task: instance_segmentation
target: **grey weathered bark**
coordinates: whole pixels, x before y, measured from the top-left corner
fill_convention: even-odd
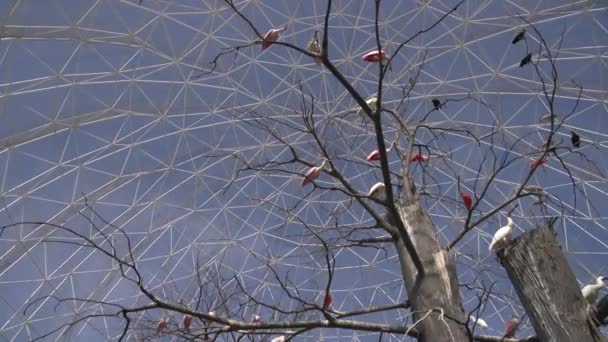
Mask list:
[[[417,328],[420,333],[418,340],[422,342],[445,341],[469,341],[467,330],[463,323],[466,321],[460,295],[454,255],[441,248],[432,222],[427,213],[417,204],[398,206],[402,220],[414,244],[425,269],[425,275],[417,290],[413,291],[416,279],[416,270],[402,240],[397,238],[396,246],[400,261],[404,280]],[[428,314],[430,310],[434,311]]]
[[[511,242],[507,247],[498,252],[498,257],[505,268],[529,317],[539,340],[545,342],[553,341],[557,342],[600,341],[607,341],[592,322],[586,311],[587,305],[583,298],[575,277],[562,252],[554,231],[550,226],[544,226],[524,234]]]
[[[605,295],[597,302],[595,304],[592,311],[595,322],[599,325],[608,325],[608,320],[607,322],[608,314],[608,295]]]

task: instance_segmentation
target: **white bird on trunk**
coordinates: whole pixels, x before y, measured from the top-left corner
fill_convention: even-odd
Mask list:
[[[275,28],[271,29],[265,33],[265,34],[262,41],[262,50],[266,49],[279,38],[282,32],[286,30],[286,27],[282,27],[278,28]]]
[[[495,234],[490,245],[489,244],[489,249],[490,251],[494,251],[495,245],[502,242],[510,239],[513,226],[513,222],[511,218],[507,216],[508,223],[504,226],[499,229]]]
[[[385,189],[385,185],[383,182],[379,182],[370,188],[368,195],[370,197],[377,197],[378,194],[384,193]]]
[[[372,111],[372,113],[375,113],[377,108],[377,100],[378,100],[376,95],[374,95],[365,100],[368,106],[369,106]],[[360,108],[357,113],[358,115],[363,116],[365,113],[364,109],[362,108]]]
[[[603,288],[605,285],[604,281],[608,280],[608,278],[600,276],[596,279],[596,283],[594,284],[589,284],[584,286],[581,290],[582,294],[584,298],[589,304],[593,304],[595,301],[601,288]]]
[[[480,318],[476,318],[475,316],[469,316],[470,320],[472,321],[477,325],[482,328],[488,328],[487,322],[484,320]]]

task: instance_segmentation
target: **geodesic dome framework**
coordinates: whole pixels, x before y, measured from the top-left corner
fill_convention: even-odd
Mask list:
[[[252,112],[301,128],[301,93],[315,97],[315,118],[327,128],[327,141],[349,181],[363,193],[382,176],[363,159],[377,145],[370,123],[353,113],[356,103],[331,74],[306,56],[277,44],[262,52],[257,44],[220,57],[211,71],[213,59],[229,47],[249,44],[256,39],[254,32],[222,1],[143,0],[141,7],[137,1],[10,1],[0,3],[0,174],[0,225],[18,224],[0,234],[0,335],[10,340],[30,340],[86,314],[103,312],[101,306],[74,300],[59,303],[53,298],[87,298],[125,305],[145,303],[145,299],[118,272],[119,265],[65,231],[48,225],[19,222],[51,223],[69,227],[106,247],[112,244],[125,255],[126,239],[111,226],[120,227],[127,235],[147,286],[158,295],[194,307],[200,301],[200,276],[222,284],[205,294],[200,309],[213,309],[217,292],[235,290],[238,280],[260,299],[291,306],[264,265],[271,264],[282,272],[290,271],[291,281],[309,301],[318,301],[326,281],[326,266],[320,245],[280,208],[289,208],[309,225],[319,229],[337,224],[355,227],[375,224],[362,208],[335,191],[299,187],[303,165],[288,167],[293,173],[262,171],[238,172],[242,161],[285,160],[290,150],[264,131],[248,123]],[[603,1],[549,1],[527,2],[499,1],[466,2],[434,29],[407,44],[395,58],[384,84],[383,107],[401,111],[409,123],[425,117],[430,126],[465,127],[479,136],[499,132],[492,144],[499,155],[524,156],[501,172],[479,208],[486,211],[510,196],[529,169],[530,153],[541,144],[551,125],[538,121],[549,112],[541,84],[533,69],[518,66],[525,53],[538,51],[539,36],[531,32],[525,42],[512,46],[511,39],[525,24],[518,15],[535,24],[554,53],[559,73],[556,112],[561,119],[575,107],[556,134],[556,144],[569,145],[570,129],[581,135],[583,156],[568,150],[560,154],[564,164],[552,158],[530,181],[544,188],[551,200],[542,211],[523,199],[469,233],[456,246],[461,283],[497,284],[482,317],[490,324],[485,333],[498,335],[511,313],[523,311],[504,273],[486,247],[493,233],[512,208],[518,233],[528,230],[547,216],[559,216],[559,240],[581,284],[606,271],[606,168],[608,4]],[[417,166],[412,170],[433,195],[423,199],[443,242],[450,242],[460,230],[466,214],[458,203],[457,178],[464,189],[472,190],[476,180],[487,181],[493,170],[479,165],[490,146],[465,135],[445,134],[440,137],[420,134],[420,142],[432,146],[428,180]],[[373,249],[335,245],[336,267],[332,286],[337,310],[350,310],[406,300],[395,252],[389,246]],[[378,68],[359,59],[375,46],[373,2],[335,1],[330,19],[330,50],[332,62],[365,97],[376,93]],[[303,47],[323,25],[325,1],[235,1],[236,6],[261,29],[287,25],[281,40]],[[379,28],[384,47],[390,55],[403,40],[440,18],[455,2],[382,0]],[[64,335],[72,339],[106,340],[120,336],[121,322],[107,317],[84,321]],[[311,162],[322,162],[310,136],[275,125],[285,140]],[[313,331],[300,337],[311,340],[378,340],[375,332]],[[162,313],[151,310],[134,318],[134,335],[159,318]],[[381,312],[368,318],[379,323],[408,323],[408,316]],[[434,97],[451,100],[440,110],[428,114]],[[400,102],[410,77],[418,77],[405,105]],[[476,306],[476,295],[462,290],[466,310]],[[270,320],[271,314],[256,306],[238,312],[244,316],[259,311]],[[397,127],[386,126],[387,141],[399,138]],[[534,57],[547,77],[546,59]],[[400,167],[396,154],[389,156],[390,167]],[[332,186],[332,179],[320,178],[320,185]]]

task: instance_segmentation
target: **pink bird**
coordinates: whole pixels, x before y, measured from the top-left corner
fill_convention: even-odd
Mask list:
[[[463,191],[463,192],[460,193],[466,208],[470,211],[472,208],[472,200],[471,196],[467,193]]]
[[[382,60],[387,60],[390,58],[388,54],[383,50],[377,51],[379,50],[373,50],[366,53],[361,57],[363,61],[370,62],[378,62]]]
[[[263,38],[262,45],[261,49],[264,50],[268,48],[271,44],[277,40],[282,32],[286,30],[286,27],[282,27],[280,28],[274,28],[267,31]]]
[[[520,322],[517,316],[513,316],[510,320],[506,322],[505,327],[503,338],[511,338],[515,336],[519,327],[520,323]]]
[[[192,321],[193,317],[191,315],[187,314],[186,313],[183,317],[182,321],[182,325],[185,330],[188,331],[189,331]]]
[[[536,159],[538,160],[534,160],[530,163],[530,167],[533,168],[537,166],[543,166],[547,161],[548,163],[548,159]]]
[[[370,162],[380,160],[380,154],[379,149],[376,149],[370,153],[367,157],[366,160]],[[387,154],[390,153],[393,147],[396,143],[394,141],[389,147],[386,151]]]
[[[331,305],[333,301],[333,298],[330,292],[327,292],[325,295],[323,305],[323,310],[327,310]]]
[[[428,162],[429,160],[429,156],[425,155],[421,155],[420,153],[417,153],[413,155],[411,159],[411,162]]]
[[[324,160],[322,164],[320,166],[312,167],[307,171],[303,179],[302,178],[301,187],[305,187],[308,183],[312,182],[317,179],[320,175],[322,170],[326,164],[327,160]]]
[[[156,327],[156,333],[159,334],[165,329],[168,323],[168,320],[166,316],[162,316],[162,317],[159,321]]]
[[[321,54],[321,50],[318,39],[318,32],[316,31],[315,30],[313,38],[309,43],[307,47],[308,51],[314,54],[320,55]],[[320,57],[314,57],[315,63],[318,65],[322,65],[322,58]]]

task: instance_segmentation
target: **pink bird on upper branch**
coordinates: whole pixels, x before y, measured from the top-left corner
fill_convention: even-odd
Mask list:
[[[321,53],[321,48],[319,44],[318,35],[318,31],[315,31],[312,39],[309,43],[307,47],[308,51],[314,54],[320,55]],[[320,57],[314,57],[315,63],[318,65],[322,65],[322,58]]]
[[[159,321],[156,327],[156,333],[159,334],[165,329],[168,323],[168,320],[166,316],[162,316],[162,317]]]
[[[503,338],[511,338],[515,336],[519,327],[520,323],[519,319],[517,316],[513,316],[510,320],[506,322],[505,327]]]
[[[182,322],[182,327],[187,331],[189,330],[192,322],[193,317],[191,315],[187,314],[186,313],[183,317]]]
[[[428,162],[430,158],[426,155],[422,155],[419,153],[415,153],[417,154],[412,155],[411,160],[411,162]]]
[[[383,50],[378,51],[377,49],[373,50],[366,53],[361,57],[363,61],[370,62],[378,62],[382,60],[389,60],[389,55]]]
[[[472,197],[467,193],[463,191],[460,193],[466,208],[470,211],[472,208]]]
[[[264,50],[266,49],[279,38],[281,33],[286,30],[286,27],[282,27],[280,28],[274,28],[267,31],[263,38],[262,42],[262,46],[261,49]]]
[[[323,310],[327,310],[331,305],[333,301],[333,298],[330,292],[328,292],[325,294],[323,306]]]

